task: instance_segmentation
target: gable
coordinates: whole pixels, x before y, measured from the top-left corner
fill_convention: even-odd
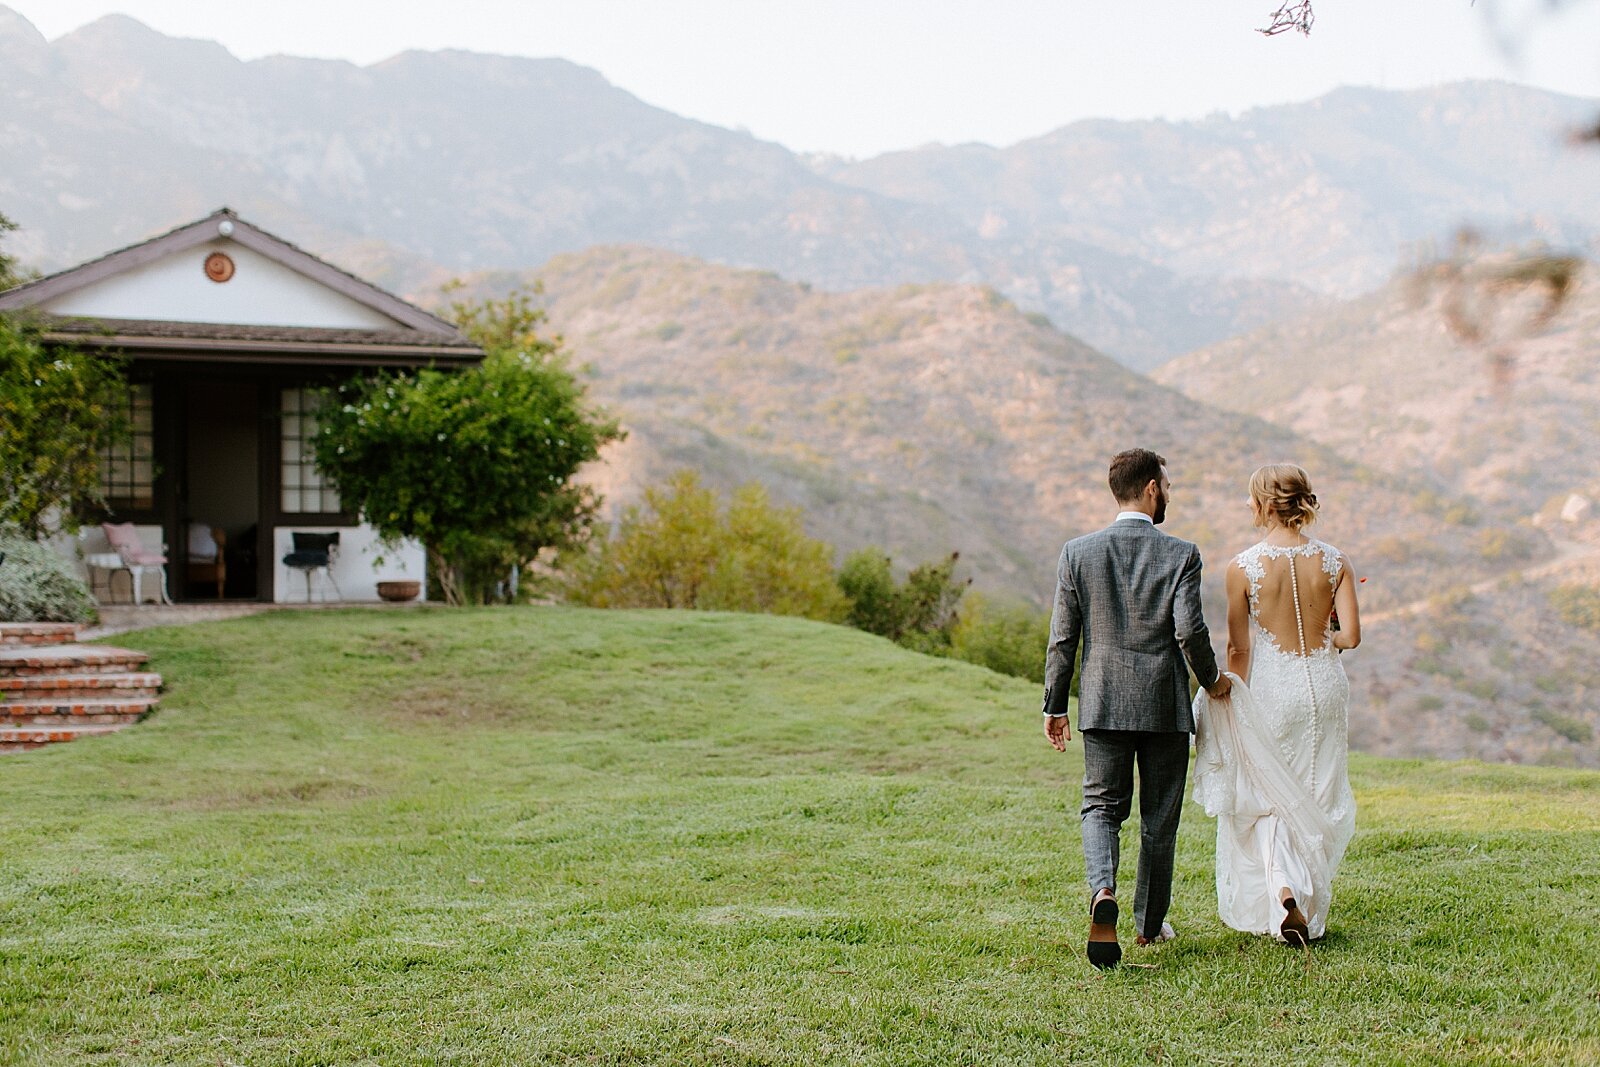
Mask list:
[[[59,316],[272,326],[386,330],[404,329],[407,325],[311,277],[235,241],[220,237],[174,251],[39,302],[39,309]],[[206,271],[207,258],[218,252],[230,258],[234,270],[226,281],[213,281]]]

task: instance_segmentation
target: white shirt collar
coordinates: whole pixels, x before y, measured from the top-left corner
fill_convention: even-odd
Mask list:
[[[1153,518],[1149,515],[1140,511],[1122,511],[1117,516],[1117,521],[1121,521],[1125,519],[1138,519],[1149,523],[1154,524]]]

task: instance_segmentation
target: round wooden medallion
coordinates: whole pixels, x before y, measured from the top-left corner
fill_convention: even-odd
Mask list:
[[[213,252],[207,256],[204,262],[204,270],[207,277],[214,282],[219,283],[227,282],[235,274],[235,265],[230,256],[221,252]]]

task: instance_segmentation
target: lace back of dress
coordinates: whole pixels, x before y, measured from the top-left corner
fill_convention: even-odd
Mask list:
[[[1335,549],[1312,540],[1305,545],[1290,547],[1261,544],[1240,558],[1250,584],[1250,612],[1255,625],[1280,654],[1295,657],[1302,668],[1310,704],[1310,729],[1314,755],[1310,762],[1310,784],[1314,797],[1318,792],[1316,757],[1322,743],[1322,714],[1311,661],[1313,651],[1331,651],[1331,614],[1342,561]]]
[[[1264,545],[1244,567],[1251,580],[1250,606],[1252,618],[1280,652],[1306,655],[1327,647],[1330,639],[1334,581],[1338,573],[1328,565],[1329,555],[1319,551],[1287,551]],[[1337,563],[1337,554],[1330,556]]]

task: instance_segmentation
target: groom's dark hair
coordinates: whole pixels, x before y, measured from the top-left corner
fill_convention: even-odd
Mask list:
[[[1159,482],[1166,462],[1165,458],[1147,449],[1137,448],[1121,452],[1112,459],[1109,470],[1109,486],[1118,502],[1137,501],[1147,484],[1153,480]]]

